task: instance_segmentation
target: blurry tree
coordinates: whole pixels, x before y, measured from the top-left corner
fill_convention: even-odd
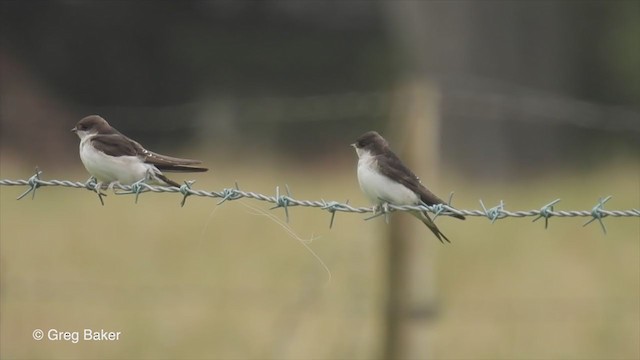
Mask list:
[[[519,106],[535,93],[551,99],[573,98],[636,109],[640,108],[637,40],[640,6],[636,0],[582,2],[428,1],[406,21],[421,24],[411,45],[424,61],[411,63],[399,49],[409,48],[395,35],[404,22],[388,22],[389,4],[385,2],[197,1],[124,2],[0,1],[0,53],[8,60],[0,71],[14,71],[10,64],[17,64],[56,96],[54,100],[78,116],[100,111],[127,132],[143,140],[157,141],[168,136],[143,132],[138,124],[155,121],[160,131],[194,133],[195,123],[230,133],[207,132],[223,143],[232,133],[259,140],[272,133],[269,145],[294,155],[324,154],[318,148],[330,149],[371,128],[380,129],[391,99],[397,77],[422,68],[441,84],[443,124],[442,141],[444,160],[474,175],[505,176],[534,164],[560,164],[578,153],[588,161],[583,145],[596,138],[607,149],[634,142],[637,133],[606,133],[580,129],[555,119],[581,117],[578,112],[559,107],[550,117],[559,124],[551,127],[540,114],[531,113]],[[383,109],[374,115],[336,116],[334,112],[309,106],[306,97],[353,93],[383,93],[365,107]],[[200,104],[225,100],[227,109],[242,108],[246,99],[289,99],[304,98],[295,107],[317,114],[311,121],[299,111],[279,112],[276,107],[263,107],[270,116],[240,111],[225,112],[237,117],[221,120],[203,113]],[[607,111],[590,113],[597,126],[621,121]],[[0,119],[2,126],[15,125],[21,116],[5,111]],[[17,85],[6,82],[3,75],[3,93],[12,92]],[[603,149],[593,149],[594,156],[601,156]]]

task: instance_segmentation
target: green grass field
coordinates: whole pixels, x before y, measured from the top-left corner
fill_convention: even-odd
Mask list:
[[[331,271],[331,277],[305,246],[272,220],[244,205],[265,210],[271,205],[251,200],[233,201],[216,207],[216,199],[190,197],[182,209],[179,194],[143,194],[136,205],[132,196],[109,195],[103,208],[94,194],[84,190],[57,188],[39,189],[35,199],[14,200],[25,188],[4,186],[0,188],[1,285],[1,359],[54,358],[64,359],[133,358],[372,359],[380,356],[384,335],[385,283],[385,222],[381,219],[363,222],[364,215],[338,213],[333,229],[328,230],[329,214],[318,209],[290,208],[290,227],[303,239],[315,239],[308,245]],[[640,218],[605,218],[608,234],[604,235],[597,222],[582,228],[585,218],[551,219],[549,229],[528,219],[505,219],[492,224],[486,218],[470,218],[464,222],[438,218],[438,225],[454,243],[437,246],[437,291],[443,310],[433,328],[433,357],[439,359],[634,359],[640,358]],[[614,195],[606,209],[640,208],[640,171],[634,161],[617,161],[608,166],[581,172],[553,173],[528,181],[480,183],[451,174],[441,177],[436,192],[444,196],[450,191],[456,191],[455,206],[475,210],[481,197],[491,207],[503,199],[508,209],[535,209],[560,196],[563,200],[556,209],[590,209],[600,196]],[[277,185],[289,184],[296,199],[350,200],[353,205],[367,205],[358,188],[352,163],[295,170],[277,162],[257,164],[217,164],[211,173],[197,176],[196,188],[219,190],[238,180],[244,190],[273,194]],[[119,342],[33,341],[35,328],[81,331],[85,328],[122,332]],[[27,178],[31,170],[16,164],[2,164],[2,178]],[[43,178],[86,179],[80,171],[70,176],[45,172]],[[419,241],[437,242],[426,228]],[[280,209],[268,212],[284,220],[284,212]]]

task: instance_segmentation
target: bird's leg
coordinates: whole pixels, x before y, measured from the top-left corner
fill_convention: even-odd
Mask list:
[[[147,183],[152,179],[152,175],[150,169],[147,169],[145,173],[144,177],[135,182],[134,183],[134,184]]]
[[[120,187],[123,185],[117,180],[115,181],[110,182],[107,188],[107,190],[109,190],[115,193],[114,187],[115,188],[116,186]]]
[[[380,216],[385,215],[385,220],[388,224],[388,220],[390,211],[389,206],[388,208],[389,203],[381,199],[381,202],[373,206],[373,215],[367,218],[365,218],[365,220],[369,220]]]
[[[373,215],[369,217],[365,218],[365,220],[370,220],[379,216],[383,214],[381,213],[379,213],[381,209],[380,204],[374,204],[372,208],[373,212]]]
[[[144,178],[137,182],[142,183],[144,183],[150,185],[166,184],[165,183],[165,182],[161,180],[156,172],[151,169],[147,169],[146,173],[145,174],[145,178]]]
[[[390,215],[389,208],[389,203],[387,202],[383,202],[381,205],[382,211],[385,215],[385,221],[388,225],[389,221],[389,213]]]
[[[93,178],[95,182],[94,191],[100,195],[105,195],[106,197],[106,194],[102,193],[102,191],[100,190],[106,189],[108,189],[107,188],[104,182],[100,181],[96,180],[98,179]]]

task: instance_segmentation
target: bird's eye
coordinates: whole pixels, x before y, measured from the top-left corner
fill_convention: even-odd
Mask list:
[[[80,130],[86,130],[86,125],[82,124],[80,124],[76,127]]]
[[[365,145],[364,141],[360,140],[362,141],[358,141],[357,146],[360,148],[364,147]]]

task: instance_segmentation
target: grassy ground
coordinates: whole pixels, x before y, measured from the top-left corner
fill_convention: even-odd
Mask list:
[[[291,227],[302,239],[316,238],[309,246],[330,269],[331,277],[307,248],[273,221],[242,204],[267,210],[269,205],[248,200],[215,206],[215,200],[191,197],[183,209],[177,194],[144,194],[135,206],[132,197],[108,195],[104,208],[89,191],[55,188],[41,189],[34,200],[14,201],[24,188],[0,187],[1,358],[182,358],[367,359],[379,357],[384,332],[385,224],[381,219],[364,223],[361,215],[339,214],[332,230],[328,229],[329,215],[316,209],[290,208]],[[551,219],[548,231],[541,223],[522,219],[502,220],[493,225],[486,219],[472,218],[461,224],[445,218],[437,222],[454,244],[437,247],[437,289],[444,308],[434,327],[433,356],[439,359],[481,358],[516,359],[632,359],[640,357],[640,222],[637,218],[605,219],[609,233],[604,236],[597,223],[582,228],[583,219]],[[591,209],[599,196],[614,195],[607,209],[639,208],[639,168],[632,162],[619,162],[592,171],[559,173],[521,183],[478,183],[452,175],[437,190],[442,196],[455,189],[457,207],[478,208],[479,197],[492,206],[502,198],[509,209],[534,209],[557,197],[563,198],[557,209]],[[338,200],[364,205],[353,174],[353,164],[325,166],[298,171],[273,163],[233,165],[216,164],[214,172],[197,178],[196,187],[215,190],[230,186],[238,179],[243,189],[272,194],[276,185],[290,185],[296,198]],[[92,342],[34,341],[31,335],[35,328],[80,331],[85,328],[123,332],[118,342]],[[24,168],[3,164],[2,177],[26,177]],[[436,241],[425,228],[422,241]],[[269,212],[284,220],[281,209]],[[80,173],[68,178],[83,179],[87,175]],[[63,177],[45,172],[44,178]]]

